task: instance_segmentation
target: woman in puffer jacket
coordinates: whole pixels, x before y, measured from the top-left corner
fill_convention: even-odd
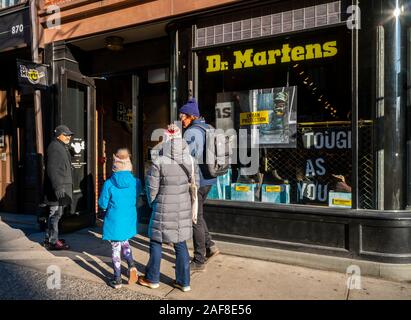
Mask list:
[[[185,292],[190,290],[190,276],[189,255],[186,241],[192,238],[192,222],[191,197],[189,189],[190,177],[194,174],[197,186],[199,181],[198,170],[194,158],[190,156],[188,145],[182,138],[180,129],[175,125],[169,125],[165,133],[163,142],[159,146],[159,153],[157,157],[153,157],[153,163],[148,172],[146,179],[146,191],[149,203],[152,209],[152,213],[149,225],[150,249],[150,256],[144,277],[139,277],[138,284],[154,289],[159,287],[161,257],[162,253],[162,243],[173,243],[176,256],[175,277],[176,275],[175,287]]]

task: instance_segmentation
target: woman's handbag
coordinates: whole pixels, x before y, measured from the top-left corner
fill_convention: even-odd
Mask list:
[[[191,195],[191,202],[192,220],[194,224],[197,224],[198,206],[198,190],[195,179],[195,171],[194,162],[192,157],[190,157],[191,161],[191,169],[192,167],[191,174],[190,174],[187,169],[184,165],[180,164],[179,165],[183,170],[186,174],[188,178],[190,195]]]

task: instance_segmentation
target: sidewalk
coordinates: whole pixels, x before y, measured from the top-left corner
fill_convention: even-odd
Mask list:
[[[123,286],[129,290],[166,299],[231,299],[235,300],[308,299],[411,299],[411,283],[395,282],[361,276],[361,289],[347,290],[347,275],[337,272],[318,270],[266,261],[233,256],[222,253],[211,260],[207,265],[206,272],[192,274],[191,282],[192,292],[184,293],[172,287],[174,279],[174,252],[172,247],[164,245],[161,272],[160,288],[154,290],[137,285]],[[111,248],[109,243],[101,240],[100,228],[96,227],[89,230],[83,230],[63,236],[71,246],[71,251],[51,252],[44,249],[41,244],[44,235],[36,230],[35,216],[0,214],[0,262],[6,262],[30,268],[44,274],[50,265],[58,265],[65,275],[99,283],[106,283],[112,274],[111,261]],[[144,267],[148,260],[148,239],[140,235],[130,241],[139,272],[144,274]],[[219,244],[224,248],[224,243]]]

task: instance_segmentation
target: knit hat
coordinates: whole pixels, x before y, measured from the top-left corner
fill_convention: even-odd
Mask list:
[[[172,124],[168,125],[166,130],[165,132],[166,140],[174,139],[177,138],[181,138],[182,136],[180,128],[176,125],[175,124]]]
[[[193,116],[200,117],[200,114],[199,110],[198,105],[195,98],[190,98],[187,103],[180,108],[179,112],[182,113]]]
[[[124,171],[132,171],[132,165],[129,154],[127,149],[122,149],[118,150],[117,154],[113,154],[113,163],[112,170],[113,172]]]

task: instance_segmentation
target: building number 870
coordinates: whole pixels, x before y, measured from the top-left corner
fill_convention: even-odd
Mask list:
[[[18,24],[20,25],[16,25],[11,28],[11,33],[14,34],[20,33],[23,32],[24,28],[23,24]]]

